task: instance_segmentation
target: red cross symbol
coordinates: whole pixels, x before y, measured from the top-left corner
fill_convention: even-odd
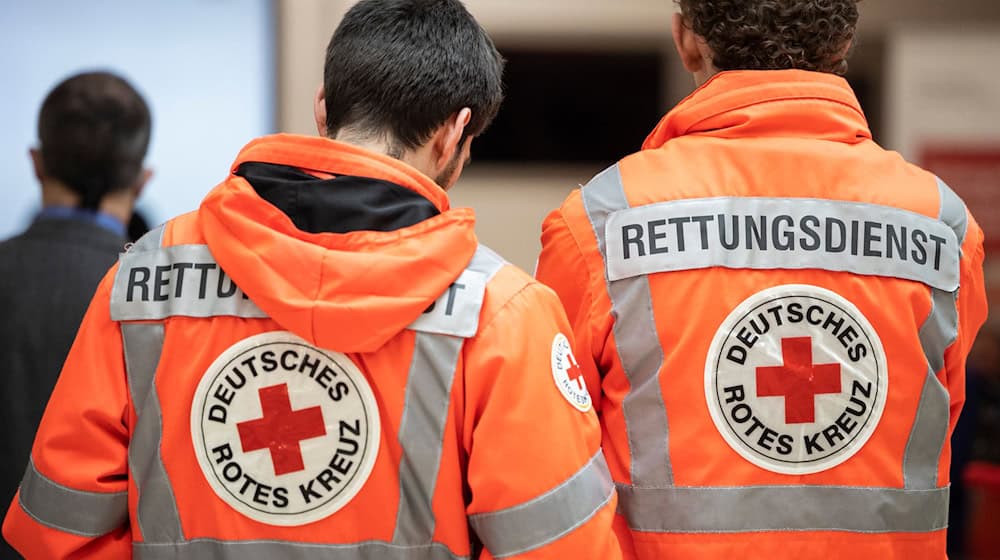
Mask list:
[[[580,368],[571,351],[567,355],[570,365],[567,369],[567,375],[569,380],[576,383],[580,391],[585,391],[585,382],[584,382],[582,369]]]
[[[782,350],[784,362],[783,366],[757,367],[757,397],[768,397],[781,396],[785,398],[785,421],[789,424],[811,423],[815,421],[815,395],[820,394],[840,393],[842,390],[840,364],[814,364],[812,354],[812,339],[808,337],[782,338]]]
[[[304,470],[304,465],[299,441],[326,435],[326,429],[321,407],[317,406],[306,409],[292,411],[287,384],[283,384],[259,389],[259,396],[264,417],[254,420],[241,422],[237,425],[244,453],[262,449],[269,449],[276,476]]]

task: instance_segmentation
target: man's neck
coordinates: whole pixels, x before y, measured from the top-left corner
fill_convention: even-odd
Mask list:
[[[369,151],[385,155],[401,161],[430,177],[433,175],[433,169],[424,147],[413,150],[407,150],[394,141],[383,137],[372,137],[371,135],[359,134],[347,129],[340,131],[334,139]]]
[[[105,195],[96,210],[113,218],[126,225],[129,223],[134,207],[135,199],[130,188],[122,190]],[[56,207],[79,208],[82,200],[80,195],[59,181],[51,179],[45,179],[42,183],[42,202],[43,208]]]

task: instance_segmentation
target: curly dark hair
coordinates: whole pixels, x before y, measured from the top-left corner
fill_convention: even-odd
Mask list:
[[[846,53],[853,44],[859,16],[857,4],[861,0],[677,0],[686,24],[698,35],[704,38],[713,54],[713,65],[720,70],[757,70],[796,69],[818,71],[843,75],[847,70]]]

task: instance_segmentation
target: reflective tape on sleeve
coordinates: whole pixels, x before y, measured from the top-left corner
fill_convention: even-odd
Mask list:
[[[127,492],[107,493],[91,492],[75,489],[56,483],[37,471],[33,462],[30,461],[20,486],[19,503],[22,509],[36,521],[48,527],[64,532],[86,537],[101,536],[121,527],[126,523],[128,516]]]
[[[607,242],[607,271],[610,282],[653,273],[720,267],[739,269],[818,269],[917,281],[940,290],[953,291],[958,287],[961,243],[947,222],[889,206],[831,200],[780,198],[725,197],[674,201],[621,210],[611,214],[602,233]]]
[[[503,558],[534,550],[559,539],[585,523],[610,501],[614,493],[614,486],[603,454],[599,451],[583,468],[562,484],[543,495],[522,504],[503,510],[469,516],[470,524],[489,552],[496,558]]]
[[[913,490],[885,488],[816,486],[695,487],[642,488],[619,484],[620,506],[634,531],[660,533],[727,533],[773,531],[848,531],[862,533],[910,532],[933,532],[947,527],[949,489]]]

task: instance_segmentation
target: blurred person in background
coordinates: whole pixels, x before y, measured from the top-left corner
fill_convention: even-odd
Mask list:
[[[621,555],[611,526],[617,501],[600,445],[600,426],[588,393],[579,386],[569,324],[555,294],[476,242],[474,212],[450,207],[448,195],[469,158],[471,142],[493,121],[502,100],[502,59],[486,33],[458,0],[362,0],[349,10],[328,44],[323,86],[314,100],[318,137],[273,135],[249,143],[198,209],[151,231],[131,248],[98,288],[39,429],[23,484],[4,521],[3,535],[29,558],[254,558],[455,559],[480,557],[614,560]]]
[[[959,500],[953,500],[952,523],[949,528],[949,557],[955,560],[976,560],[1000,557],[1000,534],[997,530],[1000,513],[1000,329],[1000,325],[991,320],[980,334],[969,360],[968,374],[967,403],[956,431],[953,444],[956,448],[953,460],[958,462],[952,470],[952,492],[958,492]]]
[[[151,175],[143,166],[151,131],[150,111],[140,94],[124,79],[103,71],[74,75],[56,86],[45,98],[38,119],[38,147],[29,151],[41,189],[43,209],[24,233],[0,243],[0,309],[4,315],[0,327],[0,350],[5,368],[0,383],[0,421],[5,428],[0,436],[0,495],[7,502],[14,496],[24,471],[38,423],[89,302],[99,282],[129,242],[125,232],[137,197]],[[4,542],[0,556],[17,558]],[[92,386],[93,392],[107,389]]]
[[[960,199],[941,180],[876,145],[853,90],[843,78],[859,19],[856,0],[680,0],[672,35],[682,62],[700,87],[660,121],[639,152],[620,161],[574,193],[545,221],[537,277],[559,292],[574,327],[583,379],[600,397],[605,451],[621,499],[615,526],[629,556],[640,558],[868,558],[945,559],[951,433],[965,400],[965,361],[987,311],[983,282],[983,233]]]

